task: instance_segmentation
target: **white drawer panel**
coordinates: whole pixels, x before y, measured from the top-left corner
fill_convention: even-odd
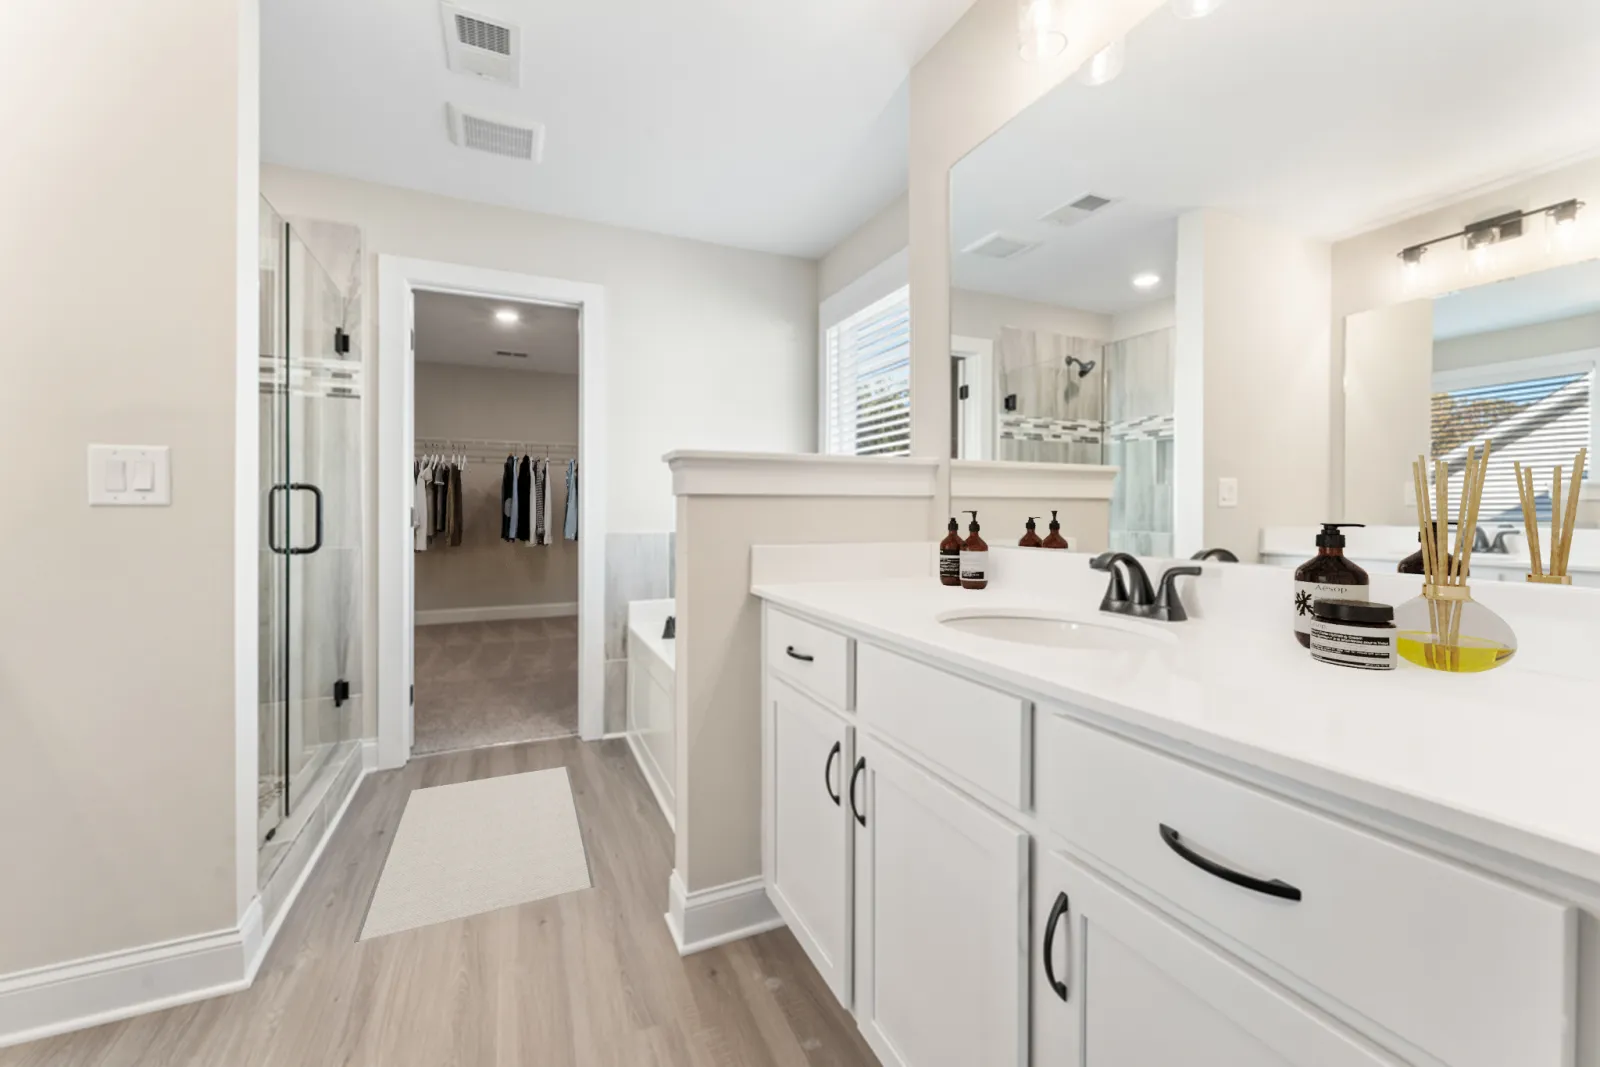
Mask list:
[[[766,623],[766,663],[771,670],[837,710],[846,711],[852,708],[851,676],[852,642],[845,636],[774,609],[768,609]]]
[[[894,738],[898,743],[1013,808],[1024,809],[1028,804],[1028,702],[872,646],[863,644],[857,650],[856,708],[862,719]]]
[[[1569,907],[1055,714],[1038,716],[1037,808],[1043,821],[1082,850],[1453,1067],[1564,1067],[1571,1063],[1573,1004],[1569,981],[1575,948],[1575,923]],[[1300,900],[1284,899],[1224,879],[1228,871],[1300,891]]]

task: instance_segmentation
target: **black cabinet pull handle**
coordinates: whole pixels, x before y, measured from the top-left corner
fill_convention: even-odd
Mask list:
[[[841,755],[842,743],[836,741],[830,751],[825,766],[824,774],[826,791],[837,807],[842,801],[841,795],[833,791],[832,784],[832,767],[835,760]]]
[[[867,820],[856,805],[856,782],[866,765],[865,757],[857,759],[849,783],[850,804],[852,813],[860,825],[864,827],[867,825]]]
[[[1281,899],[1298,902],[1302,899],[1302,892],[1296,887],[1277,879],[1264,880],[1236,871],[1203,857],[1186,846],[1178,831],[1165,824],[1159,824],[1160,836],[1168,847],[1187,862],[1214,876],[1230,883],[1255,892]]]
[[[1064,892],[1059,892],[1047,922],[1043,942],[1043,960],[1047,980],[1058,997],[1064,1002],[1069,1001],[1069,989],[1066,981],[1057,979],[1054,972],[1053,957],[1053,945],[1055,934],[1061,919],[1069,914],[1070,905],[1068,895]]]
[[[786,652],[789,657],[796,660],[804,662],[814,662],[814,655],[800,653],[795,650],[794,646],[791,645],[786,647]]]

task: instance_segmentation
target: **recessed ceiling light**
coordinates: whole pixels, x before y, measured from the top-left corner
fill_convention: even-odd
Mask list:
[[[495,319],[502,324],[514,324],[520,321],[520,315],[516,310],[509,308],[502,308],[495,311]]]
[[[1162,278],[1157,274],[1150,272],[1146,272],[1135,275],[1131,280],[1133,287],[1140,289],[1150,289],[1158,285]]]

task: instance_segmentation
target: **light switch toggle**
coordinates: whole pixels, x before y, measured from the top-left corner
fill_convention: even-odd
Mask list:
[[[91,506],[162,506],[171,504],[169,448],[165,446],[134,446],[88,445],[88,501]]]

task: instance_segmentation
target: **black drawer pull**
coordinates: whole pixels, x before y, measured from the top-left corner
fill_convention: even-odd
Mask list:
[[[832,789],[832,767],[836,759],[841,755],[842,743],[836,741],[832,747],[825,763],[825,788],[832,801],[838,806],[841,804],[841,796]]]
[[[1043,959],[1047,981],[1058,997],[1064,1002],[1069,1001],[1069,990],[1066,981],[1057,979],[1054,972],[1053,955],[1053,944],[1056,931],[1062,918],[1069,915],[1070,904],[1068,896],[1064,891],[1058,895],[1048,919],[1043,940]]]
[[[852,813],[862,827],[867,826],[867,819],[857,806],[856,801],[856,782],[864,769],[866,762],[864,757],[857,760],[850,779],[849,788],[850,801]]]
[[[795,650],[794,646],[791,645],[786,648],[786,652],[789,657],[796,660],[809,663],[814,661],[814,656],[808,654],[800,653]]]
[[[1220,879],[1249,890],[1273,897],[1297,902],[1302,899],[1302,892],[1297,888],[1278,879],[1267,880],[1259,879],[1228,868],[1203,857],[1186,846],[1178,831],[1165,824],[1159,824],[1160,837],[1172,851],[1191,864]]]

